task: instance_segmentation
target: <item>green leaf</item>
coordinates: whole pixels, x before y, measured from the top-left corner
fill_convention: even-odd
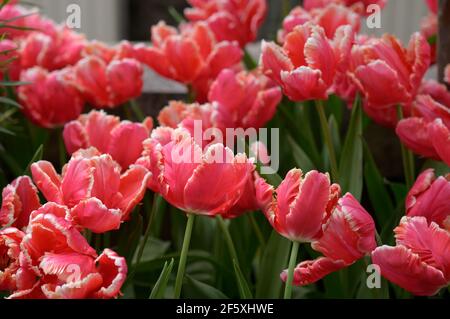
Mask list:
[[[168,11],[170,15],[174,20],[176,22],[179,24],[181,24],[185,22],[183,15],[182,15],[172,6],[171,5],[168,9]]]
[[[337,155],[338,159],[341,151],[341,141],[339,127],[338,123],[334,115],[330,115],[328,123],[332,138],[333,145],[336,153],[336,157]]]
[[[295,141],[292,137],[291,135],[287,134],[287,140],[291,148],[293,156],[297,166],[302,169],[305,173],[315,169],[315,165],[313,164],[311,160],[308,156],[303,150]]]
[[[354,105],[347,135],[345,141],[341,156],[339,173],[341,173],[340,184],[344,193],[349,192],[357,199],[360,200],[361,198],[363,186],[363,155],[362,132],[362,109],[358,98],[357,98]]]
[[[173,267],[174,263],[174,259],[171,259],[171,261],[169,264],[166,262],[159,278],[151,292],[149,299],[163,299],[165,295],[165,291],[167,286],[168,281],[172,272]]]
[[[430,160],[430,159],[425,162],[423,167],[422,170],[423,171],[430,168],[434,169],[437,176],[443,176],[450,173],[450,167],[445,164],[445,163],[438,161]]]
[[[170,242],[160,240],[160,239],[150,237],[147,242],[144,248],[143,253],[141,257],[140,262],[143,263],[154,260],[162,256],[167,252],[170,247]],[[135,265],[138,253],[137,250],[133,258],[133,262]],[[139,245],[140,246],[144,240],[144,238],[141,238]]]
[[[12,105],[20,109],[21,108],[23,107],[18,103],[15,101],[11,99],[6,97],[1,97],[0,95],[0,103],[6,104],[8,105]]]
[[[236,274],[237,279],[239,288],[239,292],[241,299],[252,299],[253,297],[251,291],[245,278],[243,275],[238,263],[236,260],[233,260],[234,269]]]
[[[189,298],[194,299],[228,299],[228,297],[219,290],[209,285],[199,281],[195,279],[188,275],[185,275],[185,282],[183,286],[183,295],[189,296]]]
[[[282,237],[273,231],[263,254],[259,270],[257,274],[256,293],[256,299],[267,298],[280,298],[283,284],[279,277],[281,272],[285,269],[288,261],[291,245],[290,241]]]
[[[392,199],[387,189],[387,185],[378,168],[367,144],[364,142],[364,154],[365,160],[364,175],[369,197],[373,208],[376,214],[376,218],[378,222],[378,225],[384,225],[392,219],[392,215],[396,212],[393,204]]]
[[[41,160],[42,160],[43,154],[43,145],[40,145],[34,154],[23,174],[24,175],[31,175],[31,166],[32,164]]]
[[[0,133],[6,134],[11,136],[15,136],[16,134],[13,132],[3,127],[0,127]]]
[[[341,126],[344,118],[344,114],[345,106],[343,101],[338,96],[333,94],[334,95],[330,95],[329,99],[326,104],[327,104],[327,111],[329,115],[334,116],[338,125]]]
[[[15,86],[28,85],[32,83],[30,82],[22,82],[6,81],[0,81],[0,86],[8,87]]]

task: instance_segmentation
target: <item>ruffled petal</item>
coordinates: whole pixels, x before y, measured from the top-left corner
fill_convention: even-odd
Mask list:
[[[34,182],[47,200],[53,202],[63,204],[63,195],[61,191],[61,177],[57,174],[55,169],[51,163],[46,161],[40,161],[31,165],[31,170]]]
[[[436,294],[439,290],[447,285],[447,281],[441,271],[421,261],[419,256],[403,246],[390,247],[388,246],[383,246],[376,249],[372,254],[372,262],[380,267],[382,276],[410,292],[416,295],[423,296],[431,296]]]
[[[88,229],[97,234],[119,229],[122,218],[122,212],[117,209],[110,209],[103,204],[98,198],[90,198],[81,202],[70,210],[70,221],[75,225]]]

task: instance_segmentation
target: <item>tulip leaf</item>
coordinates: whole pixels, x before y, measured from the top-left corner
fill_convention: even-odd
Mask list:
[[[379,225],[384,225],[391,220],[395,210],[391,197],[387,189],[387,184],[381,174],[367,144],[364,142],[364,154],[365,160],[364,173],[365,181],[371,203],[372,206],[376,214],[376,218]]]
[[[341,177],[339,182],[344,193],[349,192],[359,201],[361,198],[363,186],[363,154],[362,131],[362,109],[358,98],[357,98],[354,105],[348,130],[341,156],[339,172]]]
[[[428,159],[423,166],[422,171],[423,171],[430,168],[434,169],[436,175],[439,176],[443,176],[450,173],[450,167],[445,164],[445,163]]]
[[[188,275],[185,275],[185,282],[183,285],[183,294],[188,296],[192,299],[230,299],[219,290],[209,285],[195,279]]]
[[[315,165],[313,164],[311,160],[308,156],[303,150],[295,141],[290,135],[287,135],[287,140],[290,146],[292,151],[293,157],[298,168],[301,168],[305,173],[315,169]]]
[[[239,288],[239,292],[241,299],[252,299],[253,297],[251,291],[245,278],[241,270],[237,261],[233,260],[234,269],[236,274],[236,276],[238,283]]]
[[[173,268],[174,263],[174,259],[171,259],[170,263],[165,262],[164,267],[150,295],[149,299],[163,299],[165,295],[165,291]]]
[[[339,128],[342,125],[344,117],[344,111],[345,107],[343,103],[344,103],[338,96],[333,94],[334,95],[330,95],[329,99],[327,102],[327,110],[329,115],[334,117]]]
[[[14,100],[10,98],[6,97],[4,97],[0,96],[0,103],[1,103],[14,106],[20,109],[21,107],[22,109],[21,105]]]
[[[341,141],[340,137],[339,126],[337,121],[334,115],[332,113],[329,118],[329,123],[328,123],[330,131],[331,132],[333,145],[336,153],[336,157],[337,155],[338,159],[341,151]]]
[[[31,166],[32,164],[41,160],[42,160],[43,154],[43,145],[40,145],[34,154],[23,174],[24,175],[30,175],[31,173]]]
[[[263,254],[259,270],[257,274],[256,293],[256,299],[267,298],[280,298],[283,283],[280,279],[280,274],[287,266],[291,246],[291,242],[277,234],[274,230],[271,236],[263,253]]]

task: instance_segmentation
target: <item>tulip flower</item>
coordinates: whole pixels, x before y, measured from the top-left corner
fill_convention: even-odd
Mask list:
[[[132,166],[123,174],[120,173],[122,169],[110,156],[105,154],[101,155],[94,147],[90,149],[76,152],[63,170],[62,176],[58,175],[52,164],[45,161],[34,163],[31,167],[34,182],[48,201],[65,206],[69,209],[68,214],[68,219],[81,228],[86,228],[96,233],[101,233],[119,228],[122,221],[127,220],[132,210],[143,199],[148,179],[150,175],[144,167],[138,165]]]
[[[315,99],[324,100],[328,98],[328,93],[334,82],[337,72],[347,60],[353,38],[353,32],[350,26],[344,26],[339,28],[336,36],[333,41],[329,40],[321,27],[310,23],[295,27],[293,31],[286,36],[286,40],[282,48],[271,42],[263,42],[262,47],[261,65],[265,74],[278,83],[283,89],[285,94],[293,101],[302,101]]]
[[[375,38],[367,40],[364,44],[354,46],[352,50],[352,60],[350,73],[358,87],[364,96],[369,108],[384,110],[400,104],[405,105],[409,104],[413,102],[417,94],[423,78],[430,64],[430,49],[426,40],[420,34],[416,33],[412,36],[408,49],[403,48],[399,41],[391,35],[385,35],[380,39]],[[392,92],[386,95],[385,92]]]
[[[41,206],[37,190],[30,178],[26,176],[22,176],[13,181],[12,183],[4,188],[2,194],[2,204],[0,212],[0,227],[11,226],[20,229],[24,229],[28,224],[30,214]]]
[[[0,81],[3,81],[6,77],[12,81],[18,81],[20,77],[21,68],[20,61],[20,55],[18,52],[18,47],[16,43],[10,40],[0,40]]]
[[[420,95],[417,99],[413,107],[413,116],[402,120],[398,124],[396,130],[397,134],[405,145],[415,153],[432,159],[446,161],[450,160],[446,154],[448,134],[446,132],[450,126],[450,109],[447,107],[435,101],[429,96]]]
[[[450,93],[445,85],[438,82],[434,80],[427,80],[422,82],[422,84],[419,91],[420,95],[428,95],[432,97],[435,101],[440,103],[441,104],[442,104],[448,108],[450,108]]]
[[[431,126],[431,136],[433,145],[437,153],[443,162],[450,166],[450,129],[448,125],[443,122],[443,119],[436,119]]]
[[[102,42],[94,40],[87,43],[86,44],[82,52],[83,57],[95,56],[99,58],[108,64],[115,60],[122,60],[127,58],[134,59],[136,50],[134,45],[127,41],[122,41],[118,44],[112,47]]]
[[[58,27],[54,35],[48,35],[38,32],[32,33],[21,42],[20,51],[22,69],[26,69],[39,66],[50,71],[61,69],[65,67],[75,65],[82,57],[82,52],[86,44],[86,40],[84,36],[80,35],[65,27]]]
[[[163,76],[188,85],[192,85],[198,101],[202,102],[206,101],[209,88],[212,82],[224,68],[229,68],[238,67],[242,56],[242,52],[237,43],[225,41],[220,42],[216,40],[212,32],[206,23],[199,22],[184,28],[179,32],[175,28],[167,26],[164,22],[161,22],[152,28],[152,40],[153,46],[148,48],[141,46],[135,48],[136,58]]]
[[[12,3],[4,5],[0,10],[0,21],[10,21],[6,24],[12,28],[5,28],[5,34],[8,39],[15,40],[19,40],[34,32],[39,32],[52,35],[56,32],[56,26],[52,21],[41,16],[35,8],[31,10],[19,5]]]
[[[21,82],[29,82],[30,84],[20,86],[17,91],[20,102],[23,107],[22,111],[34,124],[47,128],[51,128],[62,125],[69,121],[74,120],[80,115],[84,106],[84,101],[80,94],[71,82],[72,72],[69,68],[57,71],[49,72],[39,67],[35,67],[22,72],[21,77]]]
[[[258,73],[250,73],[244,72],[236,73],[231,70],[227,69],[221,72],[216,80],[212,85],[209,94],[209,102],[216,106],[213,116],[216,122],[217,127],[224,128],[254,128],[258,129],[265,126],[273,117],[280,102],[282,97],[281,90],[277,87],[266,77]]]
[[[436,14],[438,13],[439,5],[438,0],[425,0],[425,2],[427,5],[429,9],[432,13]]]
[[[406,212],[407,216],[412,217],[419,216],[426,217],[429,223],[433,222],[437,223],[440,227],[450,231],[450,204],[448,200],[450,197],[450,175],[436,177],[433,169],[428,169],[421,174],[417,179],[414,185],[409,192],[406,201]]]
[[[257,129],[263,127],[268,121],[272,119],[276,111],[276,108],[281,101],[281,90],[277,87],[266,77],[260,74],[243,72],[237,73],[230,69],[226,69],[221,72],[209,91],[209,103],[201,105],[197,103],[191,104],[186,104],[182,102],[172,101],[159,114],[158,120],[161,125],[175,128],[180,125],[189,130],[193,136],[194,120],[202,121],[202,128],[205,130],[209,128],[220,128],[225,136],[227,128],[253,128]]]
[[[14,291],[16,288],[16,273],[19,267],[20,244],[24,236],[23,232],[17,229],[18,228],[6,228],[0,231],[0,291]]]
[[[243,49],[247,44],[256,40],[258,30],[262,24],[266,16],[267,10],[267,5],[266,0],[234,0],[216,1],[194,0],[188,0],[189,4],[193,7],[185,9],[184,13],[187,19],[192,22],[196,22],[201,21],[206,22],[218,41],[237,41]]]
[[[396,246],[382,246],[373,251],[372,256],[372,262],[380,267],[382,276],[410,292],[415,295],[422,296],[431,296],[437,294],[441,288],[447,287],[450,282],[450,232],[441,228],[434,222],[429,223],[425,217],[404,217],[398,227],[394,230],[396,239]]]
[[[334,3],[332,3],[322,8],[315,8],[310,11],[306,10],[300,6],[295,7],[283,21],[283,29],[278,32],[278,43],[284,43],[287,35],[294,30],[296,26],[304,24],[308,22],[313,22],[323,28],[327,37],[330,39],[334,38],[339,27],[346,25],[350,25],[356,34],[360,29],[360,16],[350,9],[342,5]]]
[[[323,228],[323,235],[316,241],[312,242],[311,246],[315,250],[322,253],[325,257],[320,257],[314,260],[301,262],[295,269],[294,274],[294,284],[302,286],[311,284],[321,279],[328,274],[349,266],[373,251],[376,247],[375,234],[375,224],[371,216],[359,203],[352,195],[348,193],[340,199]],[[287,271],[284,271],[281,276],[283,281],[287,281]]]
[[[78,120],[65,124],[63,134],[64,140],[68,153],[72,154],[81,149],[86,149],[90,147],[94,147],[101,153],[111,155],[114,160],[121,165],[122,169],[125,170],[131,165],[140,157],[143,150],[142,142],[148,138],[153,127],[153,122],[151,118],[146,118],[143,123],[134,123],[127,121],[121,121],[117,116],[108,115],[102,111],[92,111],[88,114],[79,116]]]
[[[187,130],[181,128],[173,131],[171,141],[164,145],[159,144],[149,162],[161,163],[152,167],[146,167],[152,172],[153,176],[158,176],[160,181],[158,189],[167,201],[181,210],[190,214],[213,216],[226,213],[228,209],[236,203],[242,193],[242,189],[252,166],[245,156],[241,154],[234,156],[232,151],[221,144],[210,145],[204,152],[191,136]],[[200,195],[203,191],[207,192]]]
[[[159,141],[155,139],[146,142],[143,157],[137,163],[146,165],[154,177],[149,186],[153,186],[172,205],[183,211],[188,215],[188,219],[175,288],[175,297],[179,298],[189,244],[195,215],[216,216],[228,217],[227,213],[238,201],[242,195],[249,176],[253,169],[253,165],[244,154],[234,155],[232,151],[222,144],[209,145],[204,151],[185,128],[179,128],[172,131],[170,140]]]
[[[217,126],[213,116],[214,109],[216,106],[210,103],[202,104],[197,103],[187,104],[181,101],[170,101],[168,106],[164,107],[159,114],[158,121],[161,126],[175,129],[180,126],[188,130],[194,136],[194,121],[201,121],[203,131],[204,130]]]
[[[17,288],[9,298],[14,299],[40,298],[55,299],[89,299],[96,298],[107,299],[116,297],[126,277],[127,268],[125,259],[109,249],[105,249],[99,257],[95,251],[88,243],[75,227],[63,218],[57,215],[53,215],[50,207],[48,211],[37,214],[30,220],[30,224],[21,243],[20,264],[16,274],[17,282]]]
[[[387,0],[306,0],[302,3],[306,9],[309,10],[316,8],[321,8],[326,6],[331,3],[335,3],[342,4],[349,7],[353,10],[361,15],[368,15],[374,12],[372,11],[368,11],[370,5],[376,5],[382,8],[386,5]]]
[[[291,241],[304,243],[317,241],[322,235],[323,231],[322,226],[327,222],[340,196],[340,187],[336,184],[331,184],[328,174],[323,174],[316,171],[312,171],[308,173],[303,177],[302,171],[298,169],[293,169],[286,176],[286,177],[276,190],[261,178],[256,181],[256,188],[258,201],[262,210],[272,226],[277,232]]]
[[[430,12],[426,17],[422,19],[420,27],[420,31],[423,36],[427,39],[430,45],[431,53],[431,62],[432,64],[436,63],[437,59],[437,47],[438,25],[438,16],[434,13]]]
[[[256,197],[261,209],[274,229],[280,234],[293,242],[286,283],[285,293],[284,297],[288,300],[291,296],[295,264],[299,247],[299,243],[314,242],[323,236],[323,227],[329,219],[336,205],[340,195],[340,186],[336,184],[331,184],[330,179],[328,174],[323,174],[316,171],[312,171],[303,176],[302,170],[294,169],[287,173],[285,178],[276,190],[270,185],[260,178],[255,181],[256,193]]]
[[[143,68],[137,60],[131,59],[115,60],[108,64],[99,58],[94,56],[83,58],[74,68],[74,83],[88,103],[98,108],[106,107],[113,108],[122,104],[141,95],[143,86]]]

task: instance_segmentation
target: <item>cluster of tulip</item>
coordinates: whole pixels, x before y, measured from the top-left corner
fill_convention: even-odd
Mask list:
[[[65,150],[71,157],[59,174],[51,162],[42,159],[29,164],[29,174],[17,178],[3,189],[0,216],[0,291],[8,291],[10,298],[116,298],[127,280],[127,268],[134,267],[128,278],[132,282],[147,240],[147,230],[138,256],[122,257],[112,250],[115,234],[136,217],[133,213],[141,207],[147,192],[155,193],[154,206],[162,199],[187,215],[186,228],[178,256],[178,269],[171,296],[181,297],[195,216],[214,217],[223,233],[241,298],[253,296],[247,276],[252,270],[243,269],[230,230],[230,223],[249,214],[253,226],[242,231],[255,232],[263,247],[266,239],[260,228],[270,224],[275,232],[292,242],[288,269],[275,269],[286,284],[284,297],[291,298],[294,286],[308,286],[360,262],[371,259],[386,279],[415,295],[433,296],[450,283],[450,175],[445,175],[450,164],[450,94],[445,85],[423,78],[436,57],[430,40],[436,33],[437,1],[427,1],[432,12],[420,32],[413,35],[407,48],[391,35],[375,38],[359,34],[360,24],[370,5],[384,6],[387,0],[306,0],[287,15],[275,42],[263,41],[259,65],[242,62],[251,59],[245,51],[246,45],[255,40],[268,10],[266,0],[188,0],[191,7],[185,10],[185,20],[176,28],[161,22],[151,28],[151,45],[123,42],[114,47],[90,41],[64,26],[60,26],[12,1],[0,7],[0,20],[8,24],[0,44],[0,62],[6,65],[0,76],[1,83],[18,83],[15,92],[1,90],[4,99],[16,99],[24,116],[37,126],[48,129],[61,127]],[[402,142],[407,186],[399,204],[402,213],[384,218],[368,213],[362,205],[362,169],[361,110],[375,123],[394,129]],[[200,140],[195,136],[195,121],[201,121],[203,130],[212,128],[224,133],[229,129],[258,129],[272,125],[281,114],[292,149],[297,149],[299,169],[285,169],[286,177],[262,175],[260,168],[270,162],[267,147],[259,141],[255,152],[237,153],[223,143]],[[157,127],[152,119],[142,117],[138,123],[108,114],[104,111],[121,106],[136,106],[132,100],[142,94],[144,66],[189,87],[191,102],[172,101],[159,114]],[[340,150],[339,129],[332,130],[336,121],[331,99],[341,99],[340,113],[348,106],[352,111],[346,143]],[[438,176],[434,169],[425,169],[416,179],[412,152],[441,163],[444,176]],[[302,129],[310,102],[314,100],[322,132],[316,134],[308,122]],[[157,296],[165,297],[171,270],[165,267],[155,287]],[[384,245],[376,227],[389,235],[393,221],[400,224],[395,229],[395,246]],[[91,238],[103,238],[104,250],[99,256],[91,244]],[[300,243],[311,243],[302,256],[308,258],[297,264]],[[379,213],[391,198],[372,207]],[[253,218],[261,210],[269,224]],[[316,144],[319,138],[322,142],[323,155]],[[81,114],[86,107],[94,108],[88,114]],[[445,80],[450,83],[450,65]],[[142,228],[134,230],[141,237]]]

